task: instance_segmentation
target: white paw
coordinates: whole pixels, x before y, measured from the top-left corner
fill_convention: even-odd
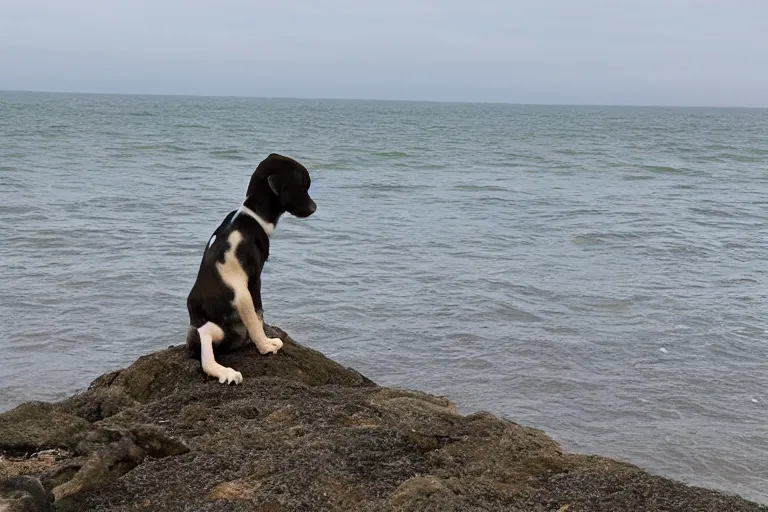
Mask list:
[[[275,347],[275,353],[283,347],[283,341],[279,338],[268,338],[269,343],[273,346]]]
[[[277,338],[267,338],[265,343],[257,348],[261,354],[266,354],[270,353],[275,354],[283,347],[283,343],[281,339]]]
[[[242,377],[241,373],[231,368],[227,367],[221,367],[221,369],[218,373],[218,379],[219,383],[225,383],[228,385],[234,382],[236,385],[242,383]]]

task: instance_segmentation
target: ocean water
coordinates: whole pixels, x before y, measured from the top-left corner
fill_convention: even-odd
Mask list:
[[[450,396],[464,413],[484,409],[546,431],[569,450],[609,455],[687,482],[723,489],[763,502],[768,501],[768,110],[587,107],[9,93],[0,93],[0,386],[0,411],[28,400],[55,400],[85,386],[101,373],[128,365],[142,354],[183,342],[187,321],[185,302],[207,239],[226,213],[240,205],[252,169],[271,151],[296,157],[310,169],[318,212],[308,219],[282,218],[275,233],[262,284],[266,321],[283,327],[296,339],[386,385],[414,388]]]

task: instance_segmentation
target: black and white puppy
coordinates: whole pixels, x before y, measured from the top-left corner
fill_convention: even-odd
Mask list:
[[[203,371],[221,383],[242,383],[242,373],[215,362],[214,351],[229,351],[244,347],[248,343],[253,342],[261,354],[275,353],[284,345],[279,338],[267,338],[263,328],[263,313],[260,292],[260,277],[262,269],[269,256],[269,238],[282,214],[288,212],[297,217],[307,217],[316,211],[316,205],[309,195],[310,177],[306,168],[294,159],[273,153],[262,161],[251,176],[245,199],[240,208],[229,213],[211,237],[204,252],[197,277],[187,300],[190,323],[187,335],[187,346],[194,356],[199,355]]]

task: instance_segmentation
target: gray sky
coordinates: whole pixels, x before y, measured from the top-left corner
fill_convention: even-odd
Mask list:
[[[567,103],[768,106],[768,0],[392,0],[283,0],[268,2],[253,0],[0,0],[0,89],[95,92],[484,101],[523,103]]]

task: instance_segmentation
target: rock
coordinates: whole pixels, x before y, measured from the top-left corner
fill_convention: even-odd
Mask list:
[[[139,446],[146,451],[149,456],[157,458],[183,454],[189,452],[190,448],[183,440],[175,438],[169,436],[161,429],[152,425],[140,425],[132,428],[131,432]]]
[[[59,405],[62,411],[81,418],[91,423],[107,418],[137,403],[123,388],[117,386],[104,388],[100,387],[105,381],[103,377],[96,380],[89,392],[78,394],[64,401]]]
[[[26,453],[21,457],[4,457],[2,452],[0,452],[0,477],[33,474],[39,474],[53,470],[59,466],[62,460],[71,456],[69,452],[65,450],[55,449],[49,449],[34,453],[30,456]]]
[[[15,476],[10,478],[0,479],[0,512],[44,512],[52,510],[53,496],[46,490],[38,479],[30,476]]]
[[[473,507],[471,503],[464,503],[460,495],[452,490],[443,480],[431,475],[410,478],[398,486],[388,501],[387,508],[393,511],[400,511],[404,512],[411,511],[417,512],[426,511],[469,510]]]
[[[75,447],[91,428],[90,424],[85,420],[62,411],[52,404],[40,402],[29,402],[21,405],[5,413],[0,415],[0,450],[10,453],[19,454],[31,453],[50,448],[59,448],[70,449]]]
[[[449,399],[412,391],[379,387],[364,376],[296,343],[279,329],[267,328],[268,336],[280,336],[286,345],[277,355],[262,356],[253,348],[220,356],[221,363],[239,370],[245,379],[240,386],[224,386],[204,375],[197,360],[190,359],[182,345],[144,356],[126,369],[104,375],[79,394],[55,404],[30,403],[0,415],[0,449],[17,457],[0,460],[0,475],[29,474],[56,497],[56,511],[219,510],[290,511],[294,510],[363,511],[598,511],[621,510],[665,511],[768,511],[767,507],[727,494],[689,486],[647,473],[640,468],[601,457],[569,454],[542,432],[487,413],[460,415]],[[59,455],[42,465],[29,465],[30,454],[55,448]],[[39,503],[41,494],[24,493]]]
[[[170,437],[157,427],[150,425],[141,425],[123,429],[114,429],[99,427],[91,431],[77,446],[76,452],[89,456],[86,460],[69,479],[63,479],[59,472],[53,492],[57,500],[94,488],[116,479],[140,464],[147,455],[158,458],[187,453],[190,449],[183,441]]]

